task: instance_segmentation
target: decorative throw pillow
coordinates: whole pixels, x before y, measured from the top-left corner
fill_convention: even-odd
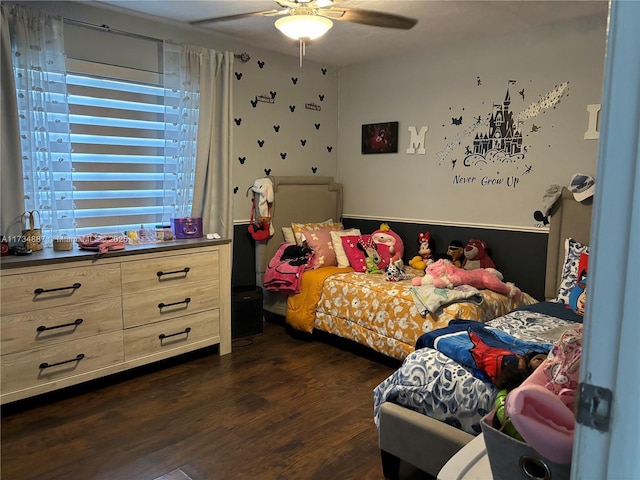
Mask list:
[[[359,229],[353,228],[352,229],[342,230],[334,230],[330,231],[330,235],[332,240],[333,247],[336,257],[337,262],[337,266],[343,268],[350,266],[349,260],[345,252],[342,242],[341,237],[348,236],[360,236],[361,232]]]
[[[338,222],[334,222],[332,218],[322,222],[312,223],[292,223],[291,225],[295,238],[295,242],[298,246],[302,244],[302,232],[306,230],[316,230],[328,228],[332,230],[342,230],[343,228],[342,224]]]
[[[308,247],[312,249],[314,253],[313,258],[313,268],[317,268],[325,266],[333,266],[337,265],[336,257],[331,238],[329,229],[323,229],[319,230],[305,231],[303,233],[304,240]]]
[[[349,261],[349,265],[357,272],[366,272],[367,270],[365,252],[358,247],[358,242],[361,240],[366,241],[371,239],[371,235],[365,234],[366,235],[352,236],[342,236],[341,239],[345,253]]]
[[[585,307],[586,303],[586,293],[587,275],[586,270],[582,270],[576,282],[569,295],[569,303],[567,307],[574,311],[577,315],[584,316]]]
[[[291,227],[282,227],[281,229],[283,237],[284,242],[291,244],[296,244],[295,236]]]
[[[578,268],[578,274],[577,276],[578,278],[584,274],[586,276],[588,269],[589,257],[589,253],[581,253],[579,257]]]
[[[557,297],[556,298],[556,302],[567,304],[569,303],[569,295],[576,282],[579,271],[580,255],[583,253],[589,254],[589,246],[584,245],[572,238],[568,238],[565,242],[565,260],[562,271],[561,280]]]

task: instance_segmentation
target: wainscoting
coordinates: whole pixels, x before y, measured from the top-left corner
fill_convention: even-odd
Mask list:
[[[417,239],[420,232],[429,231],[435,241],[436,253],[445,254],[451,240],[458,240],[464,243],[473,238],[485,241],[491,250],[492,259],[507,281],[513,282],[522,290],[539,300],[544,300],[544,288],[548,234],[544,230],[540,233],[465,227],[417,224],[413,223],[389,222],[391,228],[400,235],[405,245],[404,264],[417,254],[418,246]],[[252,239],[247,232],[247,225],[236,225],[234,230],[232,286],[255,285],[255,250]],[[362,232],[371,233],[380,227],[380,221],[344,218],[343,223],[346,228],[359,228]],[[281,238],[280,232],[275,232],[276,238]]]

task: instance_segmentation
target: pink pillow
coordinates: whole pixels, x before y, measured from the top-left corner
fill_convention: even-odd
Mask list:
[[[358,242],[360,239],[367,240],[371,238],[371,235],[365,234],[366,235],[354,236],[345,236],[341,237],[342,244],[350,265],[356,272],[367,272],[366,260],[365,262],[366,256],[364,252],[358,248]]]
[[[325,229],[303,231],[302,233],[308,247],[312,249],[314,253],[313,258],[313,268],[319,268],[325,266],[337,266],[337,261],[330,233],[331,229],[327,228]]]

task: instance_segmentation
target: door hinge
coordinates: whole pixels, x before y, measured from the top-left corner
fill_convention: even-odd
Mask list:
[[[606,433],[609,429],[612,400],[613,395],[612,391],[606,388],[592,385],[585,383],[579,383],[579,393],[577,417],[577,422],[583,425],[591,427]]]

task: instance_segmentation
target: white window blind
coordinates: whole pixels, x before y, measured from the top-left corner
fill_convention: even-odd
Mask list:
[[[68,94],[71,152],[74,209],[77,235],[95,232],[103,233],[138,229],[142,225],[168,224],[175,198],[179,156],[174,153],[179,126],[178,111],[169,105],[165,109],[165,92],[159,74],[132,69],[69,59],[67,63],[67,88]],[[167,92],[167,103],[171,104],[171,92]]]

